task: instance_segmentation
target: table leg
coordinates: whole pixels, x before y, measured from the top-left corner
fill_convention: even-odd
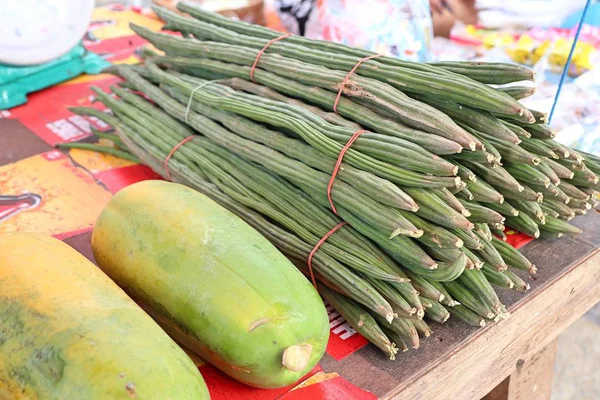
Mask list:
[[[552,384],[552,379],[557,347],[557,338],[555,340],[527,359],[522,359],[518,360],[515,371],[481,400],[546,400],[550,399]]]

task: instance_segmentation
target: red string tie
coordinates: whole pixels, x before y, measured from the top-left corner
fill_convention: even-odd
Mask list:
[[[317,288],[317,285],[313,270],[312,263],[313,256],[323,243],[334,233],[343,226],[347,224],[347,222],[341,222],[333,228],[319,240],[310,253],[307,262],[309,270],[310,277],[314,287]]]
[[[376,58],[381,57],[381,54],[376,54],[367,57],[361,58],[351,70],[345,77],[340,84],[340,88],[338,92],[333,106],[333,110],[337,113],[337,106],[344,88],[347,83],[354,72],[360,67],[363,62]]]
[[[337,160],[327,187],[327,194],[330,205],[334,213],[338,215],[337,211],[331,197],[331,191],[337,174],[340,168],[343,158],[345,154],[360,135],[368,131],[366,130],[359,130],[353,134],[346,144],[341,150]],[[315,288],[317,288],[316,280],[314,274],[312,266],[312,260],[315,253],[330,236],[343,226],[348,223],[344,221],[339,223],[320,239],[309,254],[307,262],[311,280]]]
[[[174,146],[165,159],[163,164],[166,174],[167,179],[170,181],[171,179],[171,175],[170,171],[168,167],[168,163],[171,158],[178,149],[183,145],[194,138],[197,135],[192,135],[185,138],[176,145]]]
[[[343,158],[345,154],[360,135],[368,131],[366,130],[359,130],[353,134],[346,144],[341,150],[330,178],[327,189],[327,195],[332,211],[337,215],[338,215],[337,211],[332,199],[331,192],[336,177],[339,171]]]
[[[269,46],[276,42],[286,38],[292,35],[291,33],[286,33],[276,38],[269,40],[265,45],[258,53],[256,58],[251,68],[250,73],[250,79],[254,82],[256,82],[254,78],[254,72],[261,56],[262,56]]]

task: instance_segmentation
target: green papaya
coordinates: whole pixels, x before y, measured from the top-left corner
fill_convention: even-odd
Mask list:
[[[328,317],[322,301],[310,283],[271,243],[238,217],[202,194],[182,185],[160,181],[144,181],[125,188],[116,194],[102,212],[95,226],[92,237],[93,252],[100,267],[146,309],[171,336],[232,377],[249,385],[262,388],[284,387],[297,381],[315,366],[324,353],[329,333]]]

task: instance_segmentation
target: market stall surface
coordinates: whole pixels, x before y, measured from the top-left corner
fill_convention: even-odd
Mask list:
[[[552,382],[551,378],[558,335],[600,300],[600,214],[596,211],[572,221],[584,231],[576,238],[563,238],[556,240],[536,240],[523,247],[522,251],[539,269],[537,279],[531,282],[532,289],[524,295],[513,291],[500,291],[500,296],[511,313],[511,317],[481,329],[471,327],[453,318],[444,325],[433,325],[434,332],[417,351],[404,352],[396,362],[388,361],[374,346],[367,346],[338,361],[326,354],[320,365],[327,372],[336,372],[353,384],[382,398],[429,399],[463,398],[478,399],[503,382],[505,389],[520,392],[518,398],[529,399],[535,392],[543,398],[549,397]],[[33,190],[40,183],[25,176],[34,165],[43,163],[70,166],[79,179],[88,182],[81,188],[93,197],[70,193],[68,188],[53,188],[44,194],[46,200],[62,200],[69,204],[63,208],[55,203],[58,214],[35,210],[21,213],[4,221],[0,230],[30,230],[67,236],[66,241],[91,258],[89,236],[99,205],[111,197],[106,187],[114,190],[133,181],[156,177],[144,166],[141,174],[135,165],[127,165],[102,171],[104,159],[94,153],[85,152],[91,159],[87,159],[79,152],[73,152],[67,157],[52,148],[17,121],[0,120],[0,148],[7,149],[1,160],[0,175],[15,185],[25,182],[31,185],[14,188],[20,193]],[[568,344],[588,359],[592,350],[585,349],[588,343],[581,341],[590,330],[582,327],[577,333],[578,339]],[[70,216],[83,216],[74,221]],[[64,225],[71,220],[75,225]]]
[[[584,233],[575,239],[567,238],[534,241],[522,248],[523,254],[539,267],[538,279],[532,283],[532,289],[525,295],[508,291],[500,291],[499,295],[511,313],[511,318],[480,329],[468,326],[452,319],[443,326],[436,326],[431,337],[425,341],[419,350],[403,354],[396,363],[385,362],[373,346],[367,347],[339,362],[335,362],[327,356],[322,364],[325,369],[331,367],[355,384],[383,398],[420,399],[479,399],[510,375],[512,390],[520,392],[519,399],[548,398],[552,385],[552,375],[557,336],[600,300],[600,213],[594,212],[587,216],[575,219],[573,223],[583,229]],[[540,352],[552,353],[544,365],[534,365]]]
[[[489,399],[511,398],[518,399],[549,398],[558,336],[600,300],[600,214],[594,211],[572,221],[584,231],[579,237],[532,241],[522,251],[539,268],[537,280],[531,282],[531,290],[525,294],[499,289],[500,297],[512,315],[509,319],[480,328],[471,327],[453,318],[443,325],[431,324],[434,332],[417,350],[401,354],[395,362],[389,361],[376,349],[370,345],[337,360],[327,353],[320,365],[325,372],[333,372],[350,382],[355,399],[373,398],[358,388],[368,391],[381,398],[422,399],[479,399],[494,389]],[[8,206],[0,210],[0,231],[27,230],[57,236],[91,258],[89,236],[98,214],[115,191],[136,181],[159,177],[146,167],[107,156],[75,149],[62,153],[51,146],[64,141],[96,141],[89,131],[89,123],[65,110],[67,105],[89,105],[89,82],[104,88],[115,82],[114,78],[102,76],[82,78],[31,96],[29,104],[0,114],[0,194],[17,197],[15,211]],[[587,338],[595,334],[590,321],[581,320],[568,333],[574,340],[566,340],[572,362],[575,356],[589,359],[593,350],[586,347]],[[95,44],[98,50],[107,51],[116,46],[127,51],[118,53],[120,63],[129,60],[139,43],[105,32],[95,31],[103,40]],[[566,353],[559,353],[557,371],[565,371],[563,378],[579,373],[563,361]],[[584,397],[588,394],[558,390],[557,398]],[[29,201],[39,197],[41,202]]]

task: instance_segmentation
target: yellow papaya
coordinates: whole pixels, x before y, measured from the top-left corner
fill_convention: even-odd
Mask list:
[[[291,385],[312,369],[323,355],[329,336],[328,317],[322,301],[308,280],[266,239],[241,219],[202,194],[182,185],[160,181],[144,181],[130,186],[117,193],[102,212],[94,228],[92,239],[92,249],[99,266],[149,312],[171,336],[232,377],[249,385],[262,388],[275,388]]]
[[[209,395],[205,384],[197,368],[181,348],[136,304],[96,266],[68,245],[51,237],[20,233],[0,234],[0,399],[52,400],[57,399],[115,400],[146,399],[208,399]]]

